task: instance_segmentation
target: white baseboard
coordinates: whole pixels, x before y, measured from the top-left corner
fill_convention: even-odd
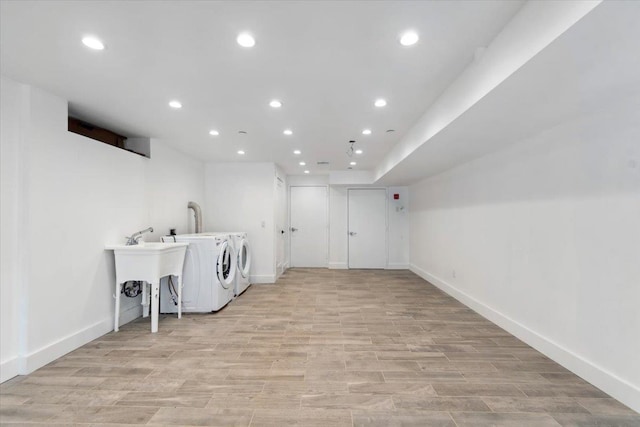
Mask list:
[[[17,375],[26,375],[40,368],[62,356],[103,335],[113,330],[113,316],[110,317],[60,339],[22,357],[18,356],[2,364],[0,383],[3,382]],[[141,305],[137,304],[121,312],[120,319],[120,324],[122,325],[134,320],[142,315]]]
[[[20,374],[20,357],[14,357],[14,358],[4,361],[0,365],[0,383],[4,382]]]
[[[409,264],[403,263],[388,263],[388,264],[386,268],[388,270],[405,270],[410,268]]]
[[[252,275],[250,276],[250,280],[251,284],[272,284],[276,282],[276,278],[274,274],[269,274],[271,275]]]
[[[328,268],[331,269],[348,269],[348,263],[346,262],[329,262],[328,264]]]
[[[511,318],[497,311],[466,293],[459,290],[450,284],[413,264],[410,264],[410,270],[475,311],[485,317],[534,348],[634,410],[640,412],[640,389],[627,381],[600,367],[542,335]]]

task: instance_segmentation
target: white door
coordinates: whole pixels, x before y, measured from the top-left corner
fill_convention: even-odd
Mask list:
[[[349,268],[374,268],[381,269],[386,267],[387,257],[387,199],[386,189],[348,189],[348,238]]]
[[[316,187],[301,187],[291,186],[290,191],[290,255],[292,267],[327,267],[328,253],[328,224],[327,201],[327,187],[320,186]]]

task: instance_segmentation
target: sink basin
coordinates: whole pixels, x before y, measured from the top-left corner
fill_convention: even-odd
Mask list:
[[[118,332],[119,326],[120,296],[122,284],[128,281],[142,281],[147,283],[143,286],[143,294],[142,303],[144,308],[142,316],[147,317],[149,309],[149,295],[147,291],[147,284],[150,286],[151,308],[151,332],[157,332],[158,324],[158,306],[160,278],[165,276],[172,275],[177,277],[178,299],[178,318],[181,317],[182,272],[185,255],[188,244],[187,242],[173,242],[169,243],[151,242],[131,246],[120,244],[107,245],[105,249],[114,251],[116,272],[115,295],[116,302],[115,311],[114,330]]]
[[[137,245],[128,246],[123,244],[106,245],[106,250],[114,250],[116,267],[116,282],[121,283],[126,281],[135,280],[150,282],[171,274],[176,275],[181,275],[185,254],[188,243],[184,242],[176,243],[147,242]]]
[[[169,250],[176,247],[188,245],[188,243],[180,242],[141,242],[137,245],[133,245],[117,244],[106,245],[106,250],[114,250],[134,252],[146,250],[149,251],[164,251]]]

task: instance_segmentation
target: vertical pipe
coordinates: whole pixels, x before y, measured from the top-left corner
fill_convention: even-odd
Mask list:
[[[202,212],[200,206],[195,202],[192,201],[188,202],[188,208],[193,210],[194,211],[195,223],[195,233],[201,233],[202,231]]]

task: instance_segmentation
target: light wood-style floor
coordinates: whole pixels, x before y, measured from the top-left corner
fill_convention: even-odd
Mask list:
[[[186,315],[179,322],[174,316],[162,316],[158,334],[149,333],[149,319],[140,319],[94,341],[27,376],[18,377],[0,386],[0,424],[40,423],[49,426],[66,425],[279,426],[577,426],[640,426],[640,416],[408,271],[349,271],[314,269],[289,270],[275,285],[254,286],[218,314]]]

